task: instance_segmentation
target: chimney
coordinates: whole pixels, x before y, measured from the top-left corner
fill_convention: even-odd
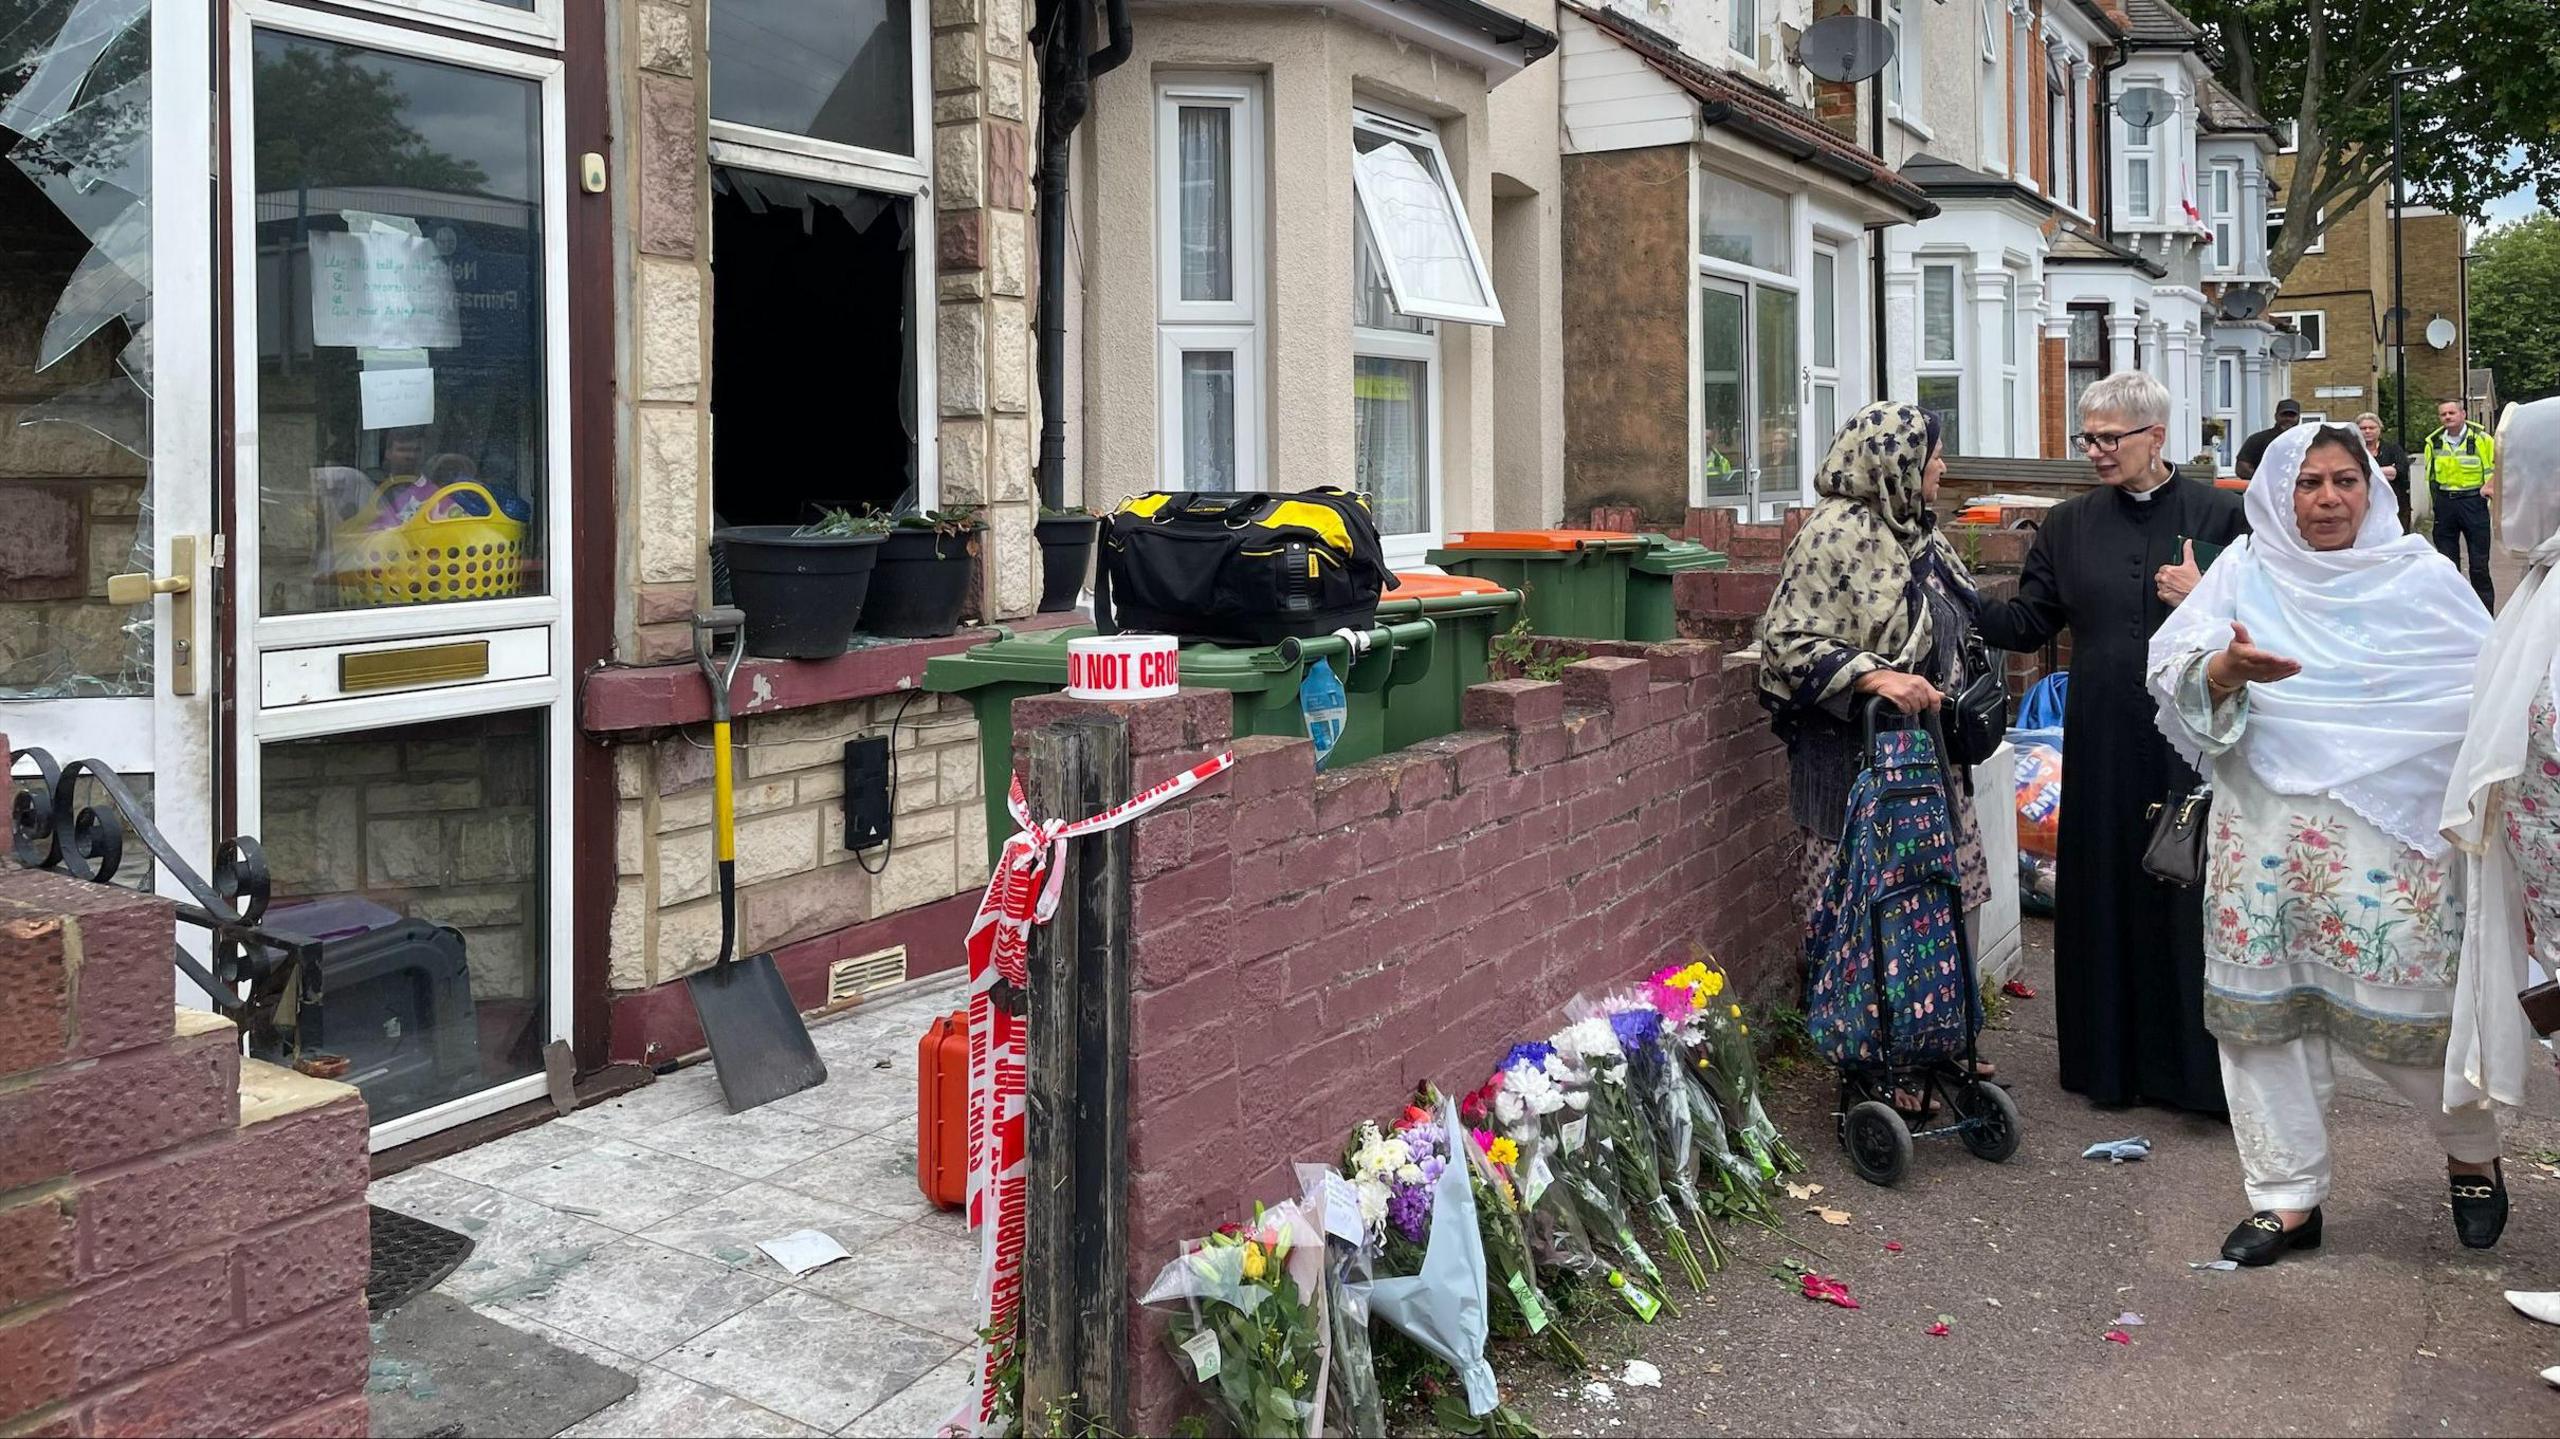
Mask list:
[[[1819,122],[1852,143],[1859,142],[1857,84],[1817,79],[1813,81],[1814,112]],[[1812,14],[1815,21],[1838,16],[1853,16],[1865,13],[1860,0],[1814,0]]]

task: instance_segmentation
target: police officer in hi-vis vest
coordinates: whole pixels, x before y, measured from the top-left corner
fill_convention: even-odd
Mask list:
[[[2489,551],[2491,540],[2490,506],[2495,497],[2494,439],[2483,429],[2468,424],[2466,407],[2460,399],[2447,399],[2438,408],[2442,427],[2426,438],[2414,469],[2428,477],[2433,498],[2433,542],[2440,553],[2460,566],[2467,559],[2469,579],[2484,605],[2494,610]]]

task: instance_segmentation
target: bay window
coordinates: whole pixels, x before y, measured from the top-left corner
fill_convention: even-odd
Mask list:
[[[1922,407],[1939,412],[1943,427],[1944,448],[1949,455],[1965,453],[1961,439],[1964,383],[1960,362],[1960,325],[1957,266],[1951,262],[1926,262],[1921,267],[1921,338],[1917,400]]]
[[[2211,167],[2206,209],[2212,236],[2211,269],[2218,273],[2233,273],[2241,266],[2239,218],[2240,167],[2237,162],[2217,161]]]
[[[1262,134],[1258,89],[1242,77],[1171,78],[1159,84],[1157,99],[1157,307],[1160,482],[1168,489],[1224,492],[1260,488],[1263,467],[1260,227]]]

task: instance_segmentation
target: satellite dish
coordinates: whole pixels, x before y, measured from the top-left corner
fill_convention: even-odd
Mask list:
[[[1797,46],[1799,62],[1821,80],[1838,83],[1860,83],[1877,75],[1894,59],[1895,45],[1892,33],[1877,20],[1851,15],[1841,15],[1819,20],[1803,32]]]
[[[2450,347],[2458,335],[2456,327],[2449,319],[2439,316],[2430,321],[2425,331],[2425,339],[2434,348],[2440,350]]]
[[[2298,334],[2279,333],[2270,340],[2269,349],[2270,356],[2280,362],[2291,362],[2301,357],[2304,349],[2304,342]]]
[[[2222,296],[2221,307],[2224,315],[2229,319],[2243,321],[2253,319],[2264,310],[2268,297],[2264,291],[2253,286],[2231,288]]]
[[[2144,86],[2125,91],[2116,101],[2116,109],[2127,125],[2139,136],[2165,120],[2175,111],[2174,102],[2165,91],[2156,87]]]

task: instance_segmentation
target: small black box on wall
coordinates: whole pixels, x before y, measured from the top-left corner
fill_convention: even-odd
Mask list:
[[[870,736],[847,742],[844,757],[844,810],[846,822],[845,848],[857,852],[887,844],[891,838],[893,801],[890,784],[891,740],[884,736]]]

